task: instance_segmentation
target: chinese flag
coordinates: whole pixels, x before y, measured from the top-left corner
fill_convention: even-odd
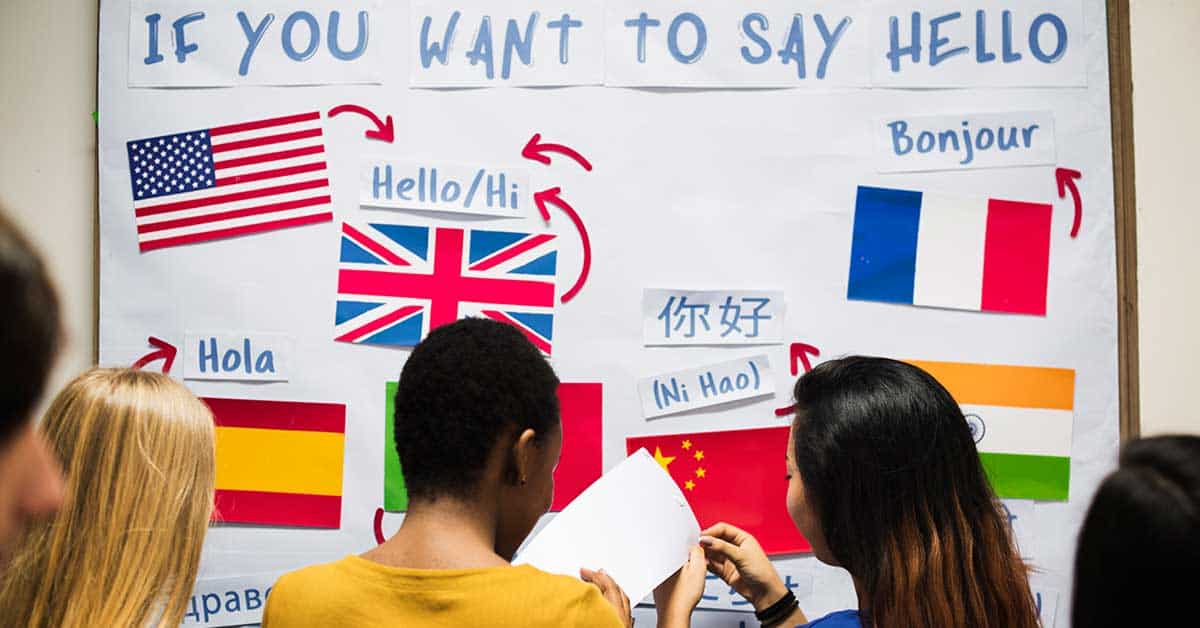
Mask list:
[[[563,434],[563,444],[560,459],[554,473],[555,488],[551,510],[560,511],[603,473],[602,460],[602,383],[561,383],[558,388]],[[403,474],[394,444],[394,400],[397,382],[389,382],[386,387],[385,418],[385,444],[384,509],[390,512],[407,511],[408,499]]]
[[[703,529],[724,520],[753,534],[769,556],[811,551],[811,546],[798,530],[787,511],[786,451],[789,435],[789,427],[764,428],[626,438],[629,454],[643,447],[675,478]]]

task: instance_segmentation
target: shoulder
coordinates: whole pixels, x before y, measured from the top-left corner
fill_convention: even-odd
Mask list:
[[[522,578],[529,586],[528,591],[538,591],[539,603],[548,608],[557,608],[561,617],[575,619],[575,625],[586,626],[619,626],[623,625],[615,610],[603,597],[596,586],[568,576],[547,573],[530,566],[519,567],[522,571]],[[573,625],[568,620],[563,625]]]
[[[330,600],[330,589],[345,581],[345,559],[338,561],[310,566],[284,574],[274,583],[267,595],[264,623],[287,623],[288,619],[296,615],[309,614],[318,611],[324,600]]]
[[[855,610],[845,610],[832,613],[823,617],[797,627],[798,628],[859,628],[861,625],[859,619],[859,613]]]

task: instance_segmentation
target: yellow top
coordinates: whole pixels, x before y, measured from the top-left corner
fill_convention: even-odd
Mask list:
[[[456,628],[482,626],[497,628],[581,627],[620,628],[624,625],[613,607],[602,597],[596,587],[573,578],[545,573],[530,566],[513,566],[471,569],[437,570],[388,567],[357,556],[350,556],[335,562],[309,567],[283,575],[270,591],[263,621],[264,628],[288,628],[301,626],[408,627]]]

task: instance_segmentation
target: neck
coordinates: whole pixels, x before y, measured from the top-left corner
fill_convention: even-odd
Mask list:
[[[412,502],[399,530],[383,544],[364,554],[364,558],[390,566],[429,569],[457,569],[502,566],[509,563],[495,552],[497,521],[494,508],[490,509],[484,504],[444,497],[434,500]]]

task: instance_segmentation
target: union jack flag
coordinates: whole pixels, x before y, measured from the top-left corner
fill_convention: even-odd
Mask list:
[[[546,355],[551,352],[557,264],[554,235],[375,223],[342,225],[335,340],[342,342],[413,346],[428,334],[430,329],[466,317],[486,317],[515,326]]]
[[[127,141],[127,154],[140,250],[145,251],[333,220],[319,112],[311,112]]]

